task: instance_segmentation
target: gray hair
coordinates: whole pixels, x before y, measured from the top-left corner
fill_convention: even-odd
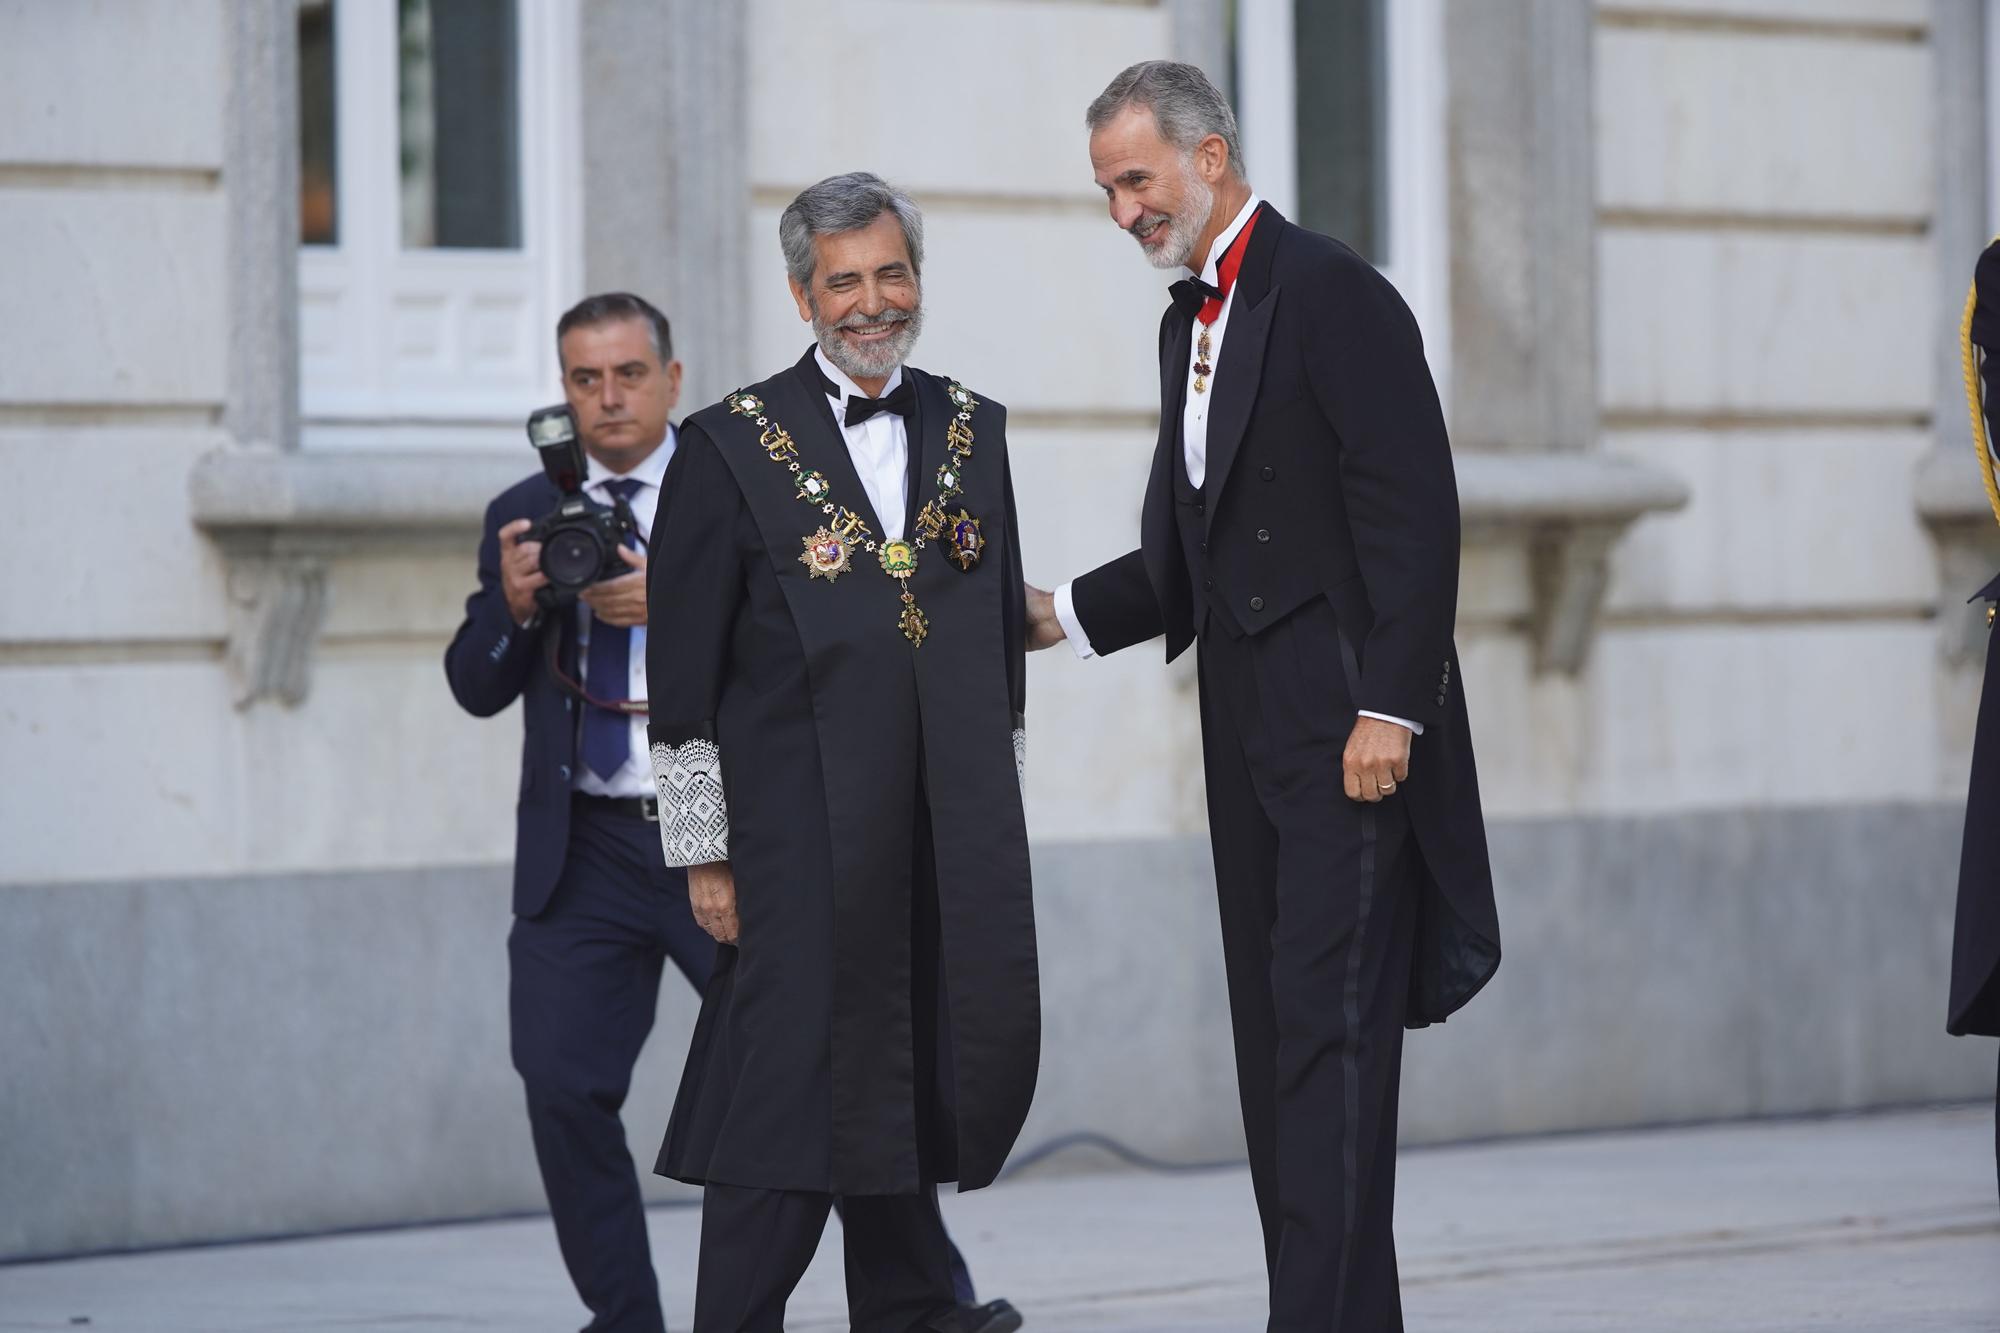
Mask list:
[[[816,268],[815,236],[851,231],[868,226],[885,213],[893,214],[902,228],[914,276],[920,275],[923,257],[923,222],[920,210],[909,195],[869,172],[855,172],[827,178],[801,192],[785,209],[779,221],[780,240],[791,279],[808,290]]]
[[[1130,66],[1117,75],[1087,109],[1084,122],[1092,133],[1102,129],[1126,107],[1145,107],[1151,111],[1163,139],[1186,156],[1208,135],[1220,135],[1227,146],[1231,170],[1241,179],[1246,177],[1236,117],[1226,98],[1201,69],[1191,64],[1151,59]]]

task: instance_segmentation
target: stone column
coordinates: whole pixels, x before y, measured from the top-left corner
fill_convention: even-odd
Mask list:
[[[238,445],[289,450],[298,448],[298,311],[299,186],[297,6],[268,0],[231,0],[228,17],[228,79],[222,183],[226,198],[229,265],[229,361],[224,426]]]
[[[1932,43],[1937,73],[1937,194],[1934,217],[1941,317],[1937,323],[1935,435],[1938,446],[1959,453],[1970,449],[1970,416],[1964,387],[1959,330],[1962,308],[1977,257],[1989,240],[1985,6],[1953,0],[1934,0],[1932,7]]]
[[[581,6],[584,277],[588,290],[630,289],[661,306],[673,324],[677,353],[687,366],[681,410],[693,410],[754,376],[749,359],[748,277],[744,219],[749,208],[746,6],[699,0],[592,0]]]
[[[1592,85],[1592,7],[1588,0],[1445,0],[1452,400],[1455,441],[1463,448],[1516,451],[1587,450],[1597,436]]]
[[[1229,7],[1220,0],[1166,0],[1171,26],[1172,58],[1199,66],[1219,88],[1233,95],[1232,43],[1229,27]]]

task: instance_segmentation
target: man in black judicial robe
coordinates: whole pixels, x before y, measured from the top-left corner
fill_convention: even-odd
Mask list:
[[[1460,523],[1450,451],[1416,324],[1392,286],[1347,246],[1292,225],[1248,188],[1230,106],[1196,67],[1157,60],[1124,70],[1087,111],[1093,169],[1116,220],[1157,268],[1191,268],[1160,324],[1161,429],[1141,515],[1141,548],[1056,591],[1030,594],[1034,647],[1069,637],[1081,655],[1099,655],[1164,635],[1168,660],[1197,644],[1207,797],[1243,1116],[1270,1277],[1269,1329],[1374,1333],[1402,1327],[1391,1223],[1402,1028],[1441,1021],[1484,985],[1499,963],[1498,931],[1470,737],[1453,640]]]
[[[1989,641],[1981,705],[1975,734],[1960,871],[1948,1025],[1951,1034],[2000,1037],[2000,630]],[[1998,398],[1993,353],[2000,348],[2000,240],[1981,255],[1975,270],[1974,307],[1968,328],[1970,391],[1980,402],[1975,444],[1993,458],[1993,405]],[[2000,577],[1975,595],[1989,605],[1989,625],[1994,619],[1991,607],[2000,601]],[[1996,1170],[2000,1170],[2000,1089],[1996,1089]]]
[[[776,1330],[836,1198],[843,1203],[851,1327],[872,1333],[979,1328],[955,1307],[935,1184],[981,1187],[996,1178],[1032,1100],[1039,1055],[1038,971],[1020,779],[1026,617],[1001,406],[903,362],[920,326],[921,217],[907,195],[859,172],[811,186],[786,209],[779,227],[794,294],[817,342],[798,364],[687,419],[664,493],[649,590],[650,737],[668,864],[687,866],[695,918],[723,943],[656,1170],[705,1187],[696,1333]]]

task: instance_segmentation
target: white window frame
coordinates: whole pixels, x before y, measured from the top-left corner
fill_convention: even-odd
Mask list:
[[[515,250],[403,249],[397,111],[397,7],[388,0],[344,0],[334,21],[338,244],[301,246],[299,258],[301,435],[304,448],[496,448],[506,442],[499,429],[517,432],[526,411],[560,393],[553,327],[581,284],[581,196],[578,0],[517,0],[521,247]]]
[[[1445,64],[1441,0],[1396,0],[1385,6],[1386,93],[1388,198],[1385,212],[1389,262],[1380,268],[1408,302],[1423,332],[1428,361],[1444,402],[1449,402],[1448,215],[1446,197]],[[1287,215],[1295,215],[1298,198],[1293,0],[1241,0],[1237,6],[1238,112],[1247,166],[1258,193]]]

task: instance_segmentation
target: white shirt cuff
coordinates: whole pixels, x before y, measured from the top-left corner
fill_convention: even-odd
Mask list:
[[[1053,598],[1055,615],[1060,623],[1075,654],[1080,660],[1088,660],[1096,655],[1077,617],[1073,602],[1071,582],[1064,582],[1054,591]]]
[[[1372,718],[1401,726],[1411,731],[1415,735],[1420,736],[1424,734],[1424,727],[1422,723],[1385,714],[1373,712],[1366,710],[1359,710],[1359,716]]]

